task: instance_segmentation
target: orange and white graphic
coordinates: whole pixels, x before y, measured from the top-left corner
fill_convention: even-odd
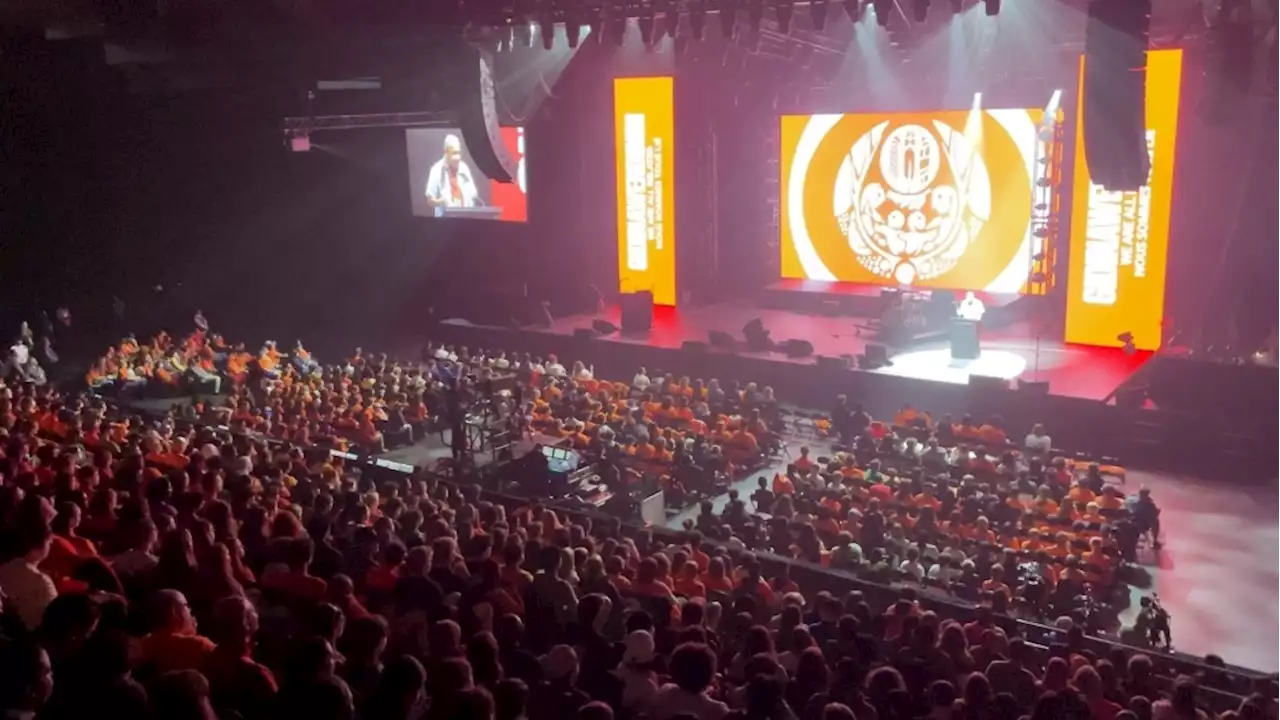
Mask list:
[[[1084,139],[1083,85],[1085,58],[1080,57],[1080,87],[1076,123],[1076,143],[1070,261],[1064,339],[1071,343],[1115,347],[1124,344],[1117,337],[1129,333],[1137,350],[1156,350],[1162,343],[1163,315],[1170,216],[1180,95],[1182,52],[1179,48],[1148,52],[1145,99],[1146,143],[1152,166],[1147,184],[1135,191],[1112,192],[1092,182],[1088,169]]]
[[[617,216],[620,292],[651,291],[656,305],[674,306],[676,301],[674,198],[674,154],[673,79],[669,77],[616,78],[614,91]]]
[[[1031,233],[1032,194],[1038,170],[1035,158],[1041,110],[995,110],[918,113],[784,116],[781,120],[782,179],[781,228],[782,276],[792,278],[1014,293],[1024,291],[1034,255],[1042,253],[1044,240]]]

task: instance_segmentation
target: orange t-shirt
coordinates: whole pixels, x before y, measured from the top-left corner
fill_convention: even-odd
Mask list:
[[[159,674],[177,670],[198,670],[204,667],[207,658],[216,645],[207,638],[194,634],[152,633],[141,640],[141,650],[144,661],[154,666]]]

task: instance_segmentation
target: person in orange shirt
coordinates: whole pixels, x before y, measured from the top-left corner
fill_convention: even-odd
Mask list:
[[[651,557],[641,561],[637,571],[636,578],[630,587],[631,594],[641,597],[665,597],[674,600],[674,596],[670,588],[660,581],[661,570],[658,561]]]
[[[1041,539],[1041,534],[1039,530],[1035,528],[1031,528],[1025,531],[1026,535],[1019,544],[1018,549],[1025,552],[1039,552],[1043,550],[1045,546]]]
[[[661,415],[662,411],[662,404],[654,400],[652,394],[646,393],[641,396],[638,406],[645,412],[646,419],[655,419]]]
[[[990,529],[989,520],[984,516],[978,516],[967,534],[968,538],[976,542],[992,545],[996,544],[997,538],[995,532]]]
[[[262,578],[261,583],[264,587],[273,588],[294,599],[306,602],[322,602],[327,594],[327,581],[309,574],[309,568],[314,552],[314,544],[310,538],[303,537],[290,540],[285,552],[286,570],[266,573]]]
[[[1111,486],[1105,486],[1101,495],[1097,497],[1096,502],[1099,510],[1105,510],[1112,511],[1124,508],[1124,501],[1118,489]]]
[[[690,435],[696,437],[705,437],[708,432],[708,425],[702,420],[692,416],[688,422],[688,430]]]
[[[688,424],[695,418],[691,407],[689,397],[682,395],[676,398],[675,406],[672,415],[672,419]]]
[[[965,415],[959,423],[951,425],[951,433],[957,439],[963,441],[971,441],[980,439],[979,427],[975,423],[971,415]]]
[[[706,588],[699,578],[700,574],[698,564],[692,560],[685,562],[680,572],[674,581],[674,591],[676,595],[688,598],[706,598]]]
[[[1089,550],[1082,554],[1081,560],[1086,566],[1086,574],[1092,580],[1104,585],[1109,585],[1112,577],[1112,561],[1106,554],[1104,550],[1104,541],[1099,537],[1094,537],[1089,540]]]
[[[1066,497],[1071,501],[1075,503],[1089,503],[1094,501],[1098,497],[1095,493],[1087,487],[1080,484],[1075,484],[1068,492]]]
[[[934,496],[932,486],[927,485],[923,487],[921,492],[915,495],[912,499],[912,503],[915,507],[919,508],[930,507],[935,513],[941,509],[942,503]]]
[[[894,416],[893,423],[895,427],[907,428],[920,427],[928,428],[931,423],[928,414],[916,410],[913,406],[908,403],[903,405],[901,409]]]
[[[1004,567],[999,564],[993,564],[990,569],[989,579],[985,580],[982,584],[981,588],[983,592],[992,593],[1003,593],[1008,599],[1012,599],[1013,595],[1012,591],[1008,585],[1004,582]]]
[[[401,570],[406,556],[406,548],[398,542],[391,542],[384,547],[382,561],[367,571],[365,581],[365,587],[367,592],[385,599],[393,592],[401,574]]]
[[[140,649],[143,663],[159,675],[173,671],[202,669],[215,647],[213,642],[197,633],[197,625],[185,596],[176,590],[167,589],[158,591],[156,598],[154,625],[155,629],[141,640]]]
[[[732,593],[734,584],[726,565],[727,560],[722,557],[712,557],[709,563],[707,573],[702,579],[704,587],[708,593],[715,592],[728,594]]]
[[[1080,516],[1080,520],[1090,525],[1103,525],[1107,523],[1106,518],[1100,514],[1100,505],[1096,502],[1088,502],[1085,507],[1085,512]]]
[[[794,461],[794,466],[797,471],[806,473],[816,468],[817,464],[810,458],[810,448],[803,445],[800,449],[800,457]]]
[[[772,491],[775,496],[788,495],[795,495],[795,485],[787,474],[783,473],[776,473],[773,480],[772,487]]]
[[[1036,499],[1032,501],[1031,508],[1034,512],[1048,516],[1054,516],[1058,511],[1058,504],[1051,497],[1050,489],[1046,486],[1042,486],[1038,491]]]
[[[1073,555],[1065,557],[1065,563],[1058,574],[1058,579],[1059,583],[1066,582],[1074,582],[1083,585],[1087,579],[1086,573],[1078,566],[1080,559]]]
[[[1003,421],[1000,417],[996,416],[991,418],[978,429],[977,436],[988,448],[997,449],[1003,448],[1007,441],[1007,435],[1001,426]]]
[[[730,446],[735,453],[746,456],[754,456],[759,450],[759,444],[754,434],[743,428],[741,428],[734,433],[729,442]]]

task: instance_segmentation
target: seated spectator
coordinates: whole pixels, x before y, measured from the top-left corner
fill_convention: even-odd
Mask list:
[[[157,594],[153,603],[152,620],[152,631],[142,639],[140,648],[144,664],[155,673],[159,675],[182,670],[198,670],[204,667],[215,647],[214,643],[207,638],[198,634],[196,621],[184,595],[176,590],[162,589]]]

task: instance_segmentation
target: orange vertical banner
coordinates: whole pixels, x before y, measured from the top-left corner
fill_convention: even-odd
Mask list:
[[[1180,48],[1148,51],[1145,104],[1147,149],[1152,161],[1147,185],[1134,192],[1111,192],[1093,183],[1088,171],[1085,147],[1083,110],[1085,57],[1081,57],[1076,123],[1076,144],[1065,338],[1068,343],[1115,347],[1123,345],[1116,336],[1131,332],[1136,349],[1155,350],[1161,346],[1172,192],[1179,110],[1182,55]]]
[[[621,292],[651,291],[656,305],[674,306],[676,302],[674,201],[674,82],[672,77],[646,77],[642,78],[616,78],[614,82],[614,102],[619,288]]]

